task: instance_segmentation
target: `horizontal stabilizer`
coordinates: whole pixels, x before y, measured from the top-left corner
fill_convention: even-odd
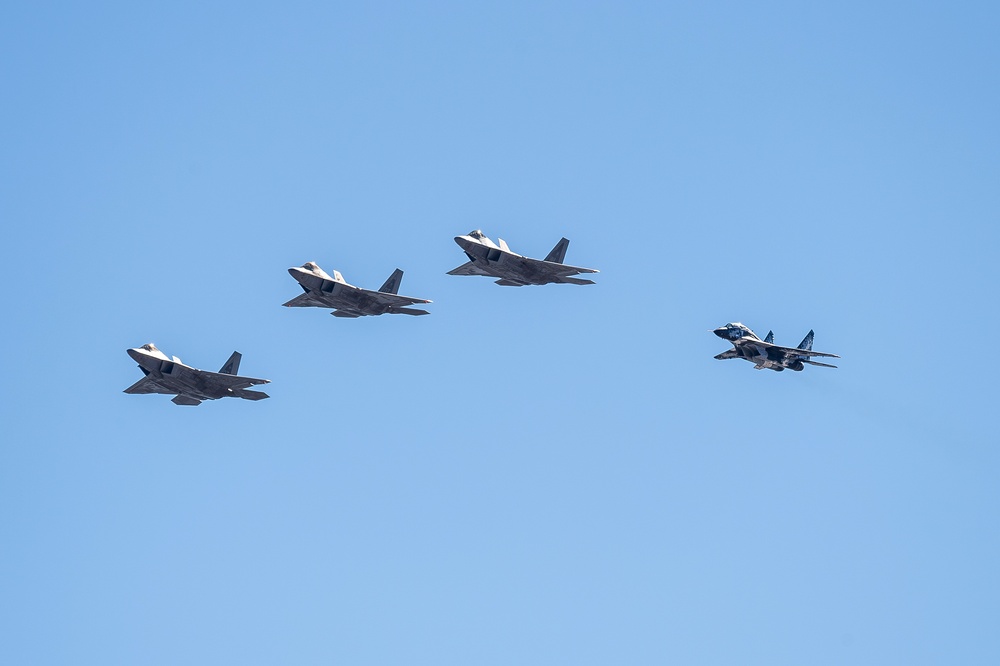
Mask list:
[[[565,238],[562,238],[549,253],[545,258],[545,261],[557,263],[563,263],[568,248],[569,240]]]
[[[241,355],[238,351],[234,351],[232,355],[219,371],[219,373],[224,374],[237,375],[241,360]]]
[[[519,282],[507,279],[499,279],[494,283],[503,286],[514,286],[518,287],[520,286],[524,286],[524,283]]]
[[[189,396],[183,395],[176,395],[172,400],[172,402],[178,405],[189,406],[195,406],[200,405],[202,401]]]
[[[412,315],[417,316],[430,314],[430,312],[425,310],[413,308],[406,308],[398,307],[392,309],[390,313],[397,314],[401,314]]]
[[[336,317],[345,318],[357,318],[362,315],[354,313],[348,311],[340,310],[336,310],[330,313],[330,314]]]
[[[234,396],[252,401],[256,401],[269,398],[270,396],[264,392],[248,390],[242,389],[244,390],[237,390],[233,391]]]
[[[397,268],[379,289],[378,291],[385,293],[398,294],[398,292],[403,274],[403,271]]]
[[[800,359],[801,362],[820,367],[837,368],[838,366],[833,365],[804,359]]]
[[[591,285],[596,283],[593,280],[568,277],[559,277],[556,281],[560,283],[574,284],[579,285]]]

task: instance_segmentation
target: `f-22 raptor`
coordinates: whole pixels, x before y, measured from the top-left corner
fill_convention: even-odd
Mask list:
[[[469,257],[470,261],[448,272],[449,275],[472,276],[484,276],[500,278],[494,283],[504,286],[542,285],[552,283],[563,283],[583,285],[594,284],[592,280],[569,277],[581,273],[599,273],[596,269],[571,266],[563,263],[569,243],[568,239],[562,238],[543,260],[532,259],[512,252],[503,239],[498,239],[499,245],[495,244],[479,230],[474,230],[467,235],[455,237],[455,241]]]
[[[809,360],[813,357],[825,357],[840,358],[834,354],[812,351],[814,333],[811,329],[797,348],[792,348],[775,345],[772,331],[762,340],[748,327],[739,322],[727,324],[712,331],[715,335],[732,343],[735,348],[714,356],[719,360],[739,358],[753,362],[755,369],[771,369],[779,372],[788,369],[795,371],[804,370],[804,364],[834,368],[838,366]]]
[[[375,316],[386,314],[426,315],[431,313],[425,310],[405,307],[417,303],[431,303],[430,300],[399,296],[398,291],[404,272],[397,268],[377,292],[347,284],[340,272],[335,270],[333,276],[329,275],[314,262],[308,262],[302,266],[289,268],[288,271],[305,292],[282,305],[286,307],[316,307],[333,309],[332,316],[344,318],[357,318],[363,316]]]
[[[270,383],[271,380],[237,376],[242,355],[238,352],[234,352],[218,373],[196,369],[182,363],[178,357],[169,358],[151,343],[137,348],[127,349],[128,355],[137,362],[145,376],[123,392],[130,394],[174,394],[173,403],[180,405],[196,406],[205,400],[213,400],[225,397],[235,397],[253,401],[269,398],[265,392],[245,390],[250,386]]]

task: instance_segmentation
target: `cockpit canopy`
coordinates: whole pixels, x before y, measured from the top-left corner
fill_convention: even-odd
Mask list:
[[[750,336],[757,337],[755,333],[748,327],[739,322],[732,322],[725,325],[725,327],[729,332],[729,337],[733,339],[749,335]]]
[[[142,345],[142,349],[146,351],[153,352],[157,352],[160,350],[158,350],[153,343],[149,343]]]
[[[478,240],[482,240],[486,238],[482,230],[477,229],[470,232],[468,235],[473,238]]]

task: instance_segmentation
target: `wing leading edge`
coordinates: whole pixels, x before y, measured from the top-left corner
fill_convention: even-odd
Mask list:
[[[738,345],[751,345],[755,346],[763,352],[770,350],[776,351],[791,356],[796,356],[804,358],[811,357],[821,357],[840,358],[839,355],[814,351],[807,349],[785,347],[768,343],[760,340],[749,340],[744,338],[733,342]]]
[[[125,394],[173,394],[173,392],[165,389],[157,383],[155,379],[149,376],[145,376],[123,391]]]

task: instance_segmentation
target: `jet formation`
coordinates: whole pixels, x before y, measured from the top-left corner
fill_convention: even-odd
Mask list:
[[[811,360],[812,357],[825,357],[840,358],[834,354],[812,351],[814,331],[810,330],[798,347],[792,348],[775,345],[773,331],[769,331],[763,341],[748,327],[736,321],[717,328],[711,331],[719,337],[732,343],[734,348],[717,355],[713,358],[720,360],[740,358],[754,363],[755,369],[770,369],[780,372],[786,369],[800,371],[804,369],[804,364],[832,368],[836,366]]]
[[[184,364],[175,356],[170,358],[150,343],[126,351],[143,373],[144,377],[123,392],[130,394],[161,394],[174,395],[172,402],[179,405],[197,405],[206,400],[233,397],[254,401],[269,398],[266,393],[248,390],[250,386],[269,383],[269,380],[237,375],[242,355],[236,351],[218,372],[200,370]],[[598,273],[596,269],[563,264],[570,240],[562,238],[542,261],[513,253],[502,238],[495,243],[478,230],[454,239],[470,261],[450,271],[448,275],[492,277],[499,286],[543,285],[554,283],[585,285],[595,284],[592,280],[572,277],[579,274]],[[397,268],[376,292],[348,284],[339,271],[328,274],[313,261],[287,270],[305,292],[285,303],[284,307],[315,307],[331,309],[334,317],[353,318],[386,314],[427,315],[428,311],[410,306],[417,304],[429,304],[430,300],[401,296],[398,292],[404,272]],[[805,364],[833,368],[837,366],[811,360],[815,357],[840,358],[834,354],[812,351],[814,333],[811,329],[797,348],[775,345],[772,331],[762,340],[747,326],[737,322],[727,324],[711,331],[717,336],[732,343],[734,348],[715,356],[719,360],[739,358],[752,362],[757,369],[802,371]]]
[[[583,285],[595,284],[592,280],[569,277],[583,273],[599,273],[596,269],[571,266],[563,263],[569,243],[568,239],[562,238],[543,260],[533,259],[512,252],[503,239],[498,239],[499,246],[484,235],[481,230],[475,230],[466,235],[455,237],[455,241],[463,250],[470,261],[448,272],[449,275],[470,276],[485,276],[499,278],[494,283],[504,286],[544,285],[551,283],[561,283]]]
[[[171,401],[179,405],[198,406],[202,401],[230,397],[255,401],[268,398],[266,393],[246,389],[251,386],[270,383],[271,380],[237,376],[242,355],[235,351],[217,373],[198,369],[183,364],[177,356],[169,358],[151,342],[140,347],[127,350],[128,355],[137,362],[145,377],[123,391],[128,394],[159,394],[176,395]]]

